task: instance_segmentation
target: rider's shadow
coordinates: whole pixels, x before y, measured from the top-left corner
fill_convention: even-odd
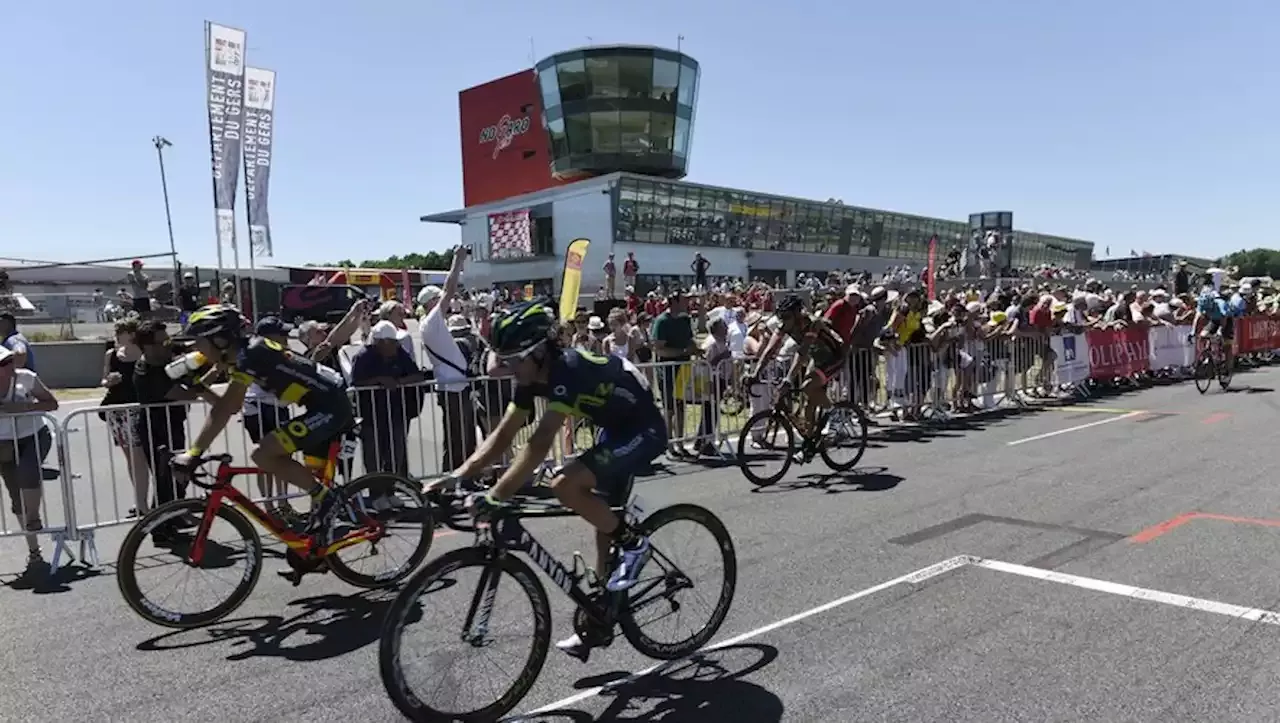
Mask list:
[[[144,651],[177,650],[225,642],[245,649],[230,653],[226,660],[237,661],[257,657],[278,657],[286,660],[306,662],[327,660],[355,651],[379,640],[384,619],[399,590],[393,589],[369,590],[346,596],[329,594],[294,600],[289,606],[301,608],[301,612],[289,617],[273,615],[248,617],[222,621],[204,628],[176,631],[144,641],[135,647]],[[419,622],[423,614],[419,604],[407,616],[408,623]],[[288,639],[299,634],[306,636],[306,642],[298,645],[287,645]]]
[[[509,722],[545,720],[586,721],[733,721],[737,723],[775,723],[783,719],[784,705],[778,697],[759,685],[741,679],[768,665],[779,655],[776,647],[760,644],[742,644],[697,654],[689,658],[667,663],[651,674],[638,677],[621,674],[597,676],[578,681],[576,688],[603,686],[599,698],[610,699],[604,711],[594,716],[578,710],[557,710],[538,715],[504,719]],[[585,708],[593,698],[579,704]]]

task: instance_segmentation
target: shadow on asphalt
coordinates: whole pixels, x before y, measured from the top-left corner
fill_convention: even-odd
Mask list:
[[[752,489],[752,494],[774,494],[803,489],[820,489],[831,495],[846,492],[878,492],[893,489],[906,479],[901,476],[889,473],[887,467],[877,466],[875,467],[858,467],[843,473],[821,472],[812,472],[801,474],[795,479],[777,483],[766,487],[757,487]]]
[[[762,644],[744,644],[717,649],[665,664],[651,674],[639,677],[622,671],[581,679],[574,686],[581,689],[603,686],[599,698],[609,700],[607,707],[597,715],[571,709],[555,710],[533,716],[525,716],[505,719],[508,723],[542,721],[733,721],[737,723],[775,723],[783,719],[784,705],[777,696],[760,686],[740,679],[771,664],[778,656],[777,648]]]
[[[36,594],[52,594],[70,592],[72,584],[97,577],[103,573],[100,569],[74,563],[60,566],[57,571],[52,571],[48,563],[42,562],[30,566],[21,573],[0,574],[4,586],[16,591],[30,591]]]
[[[399,590],[393,588],[346,595],[327,594],[296,600],[288,604],[301,610],[291,617],[273,615],[248,617],[225,620],[200,629],[174,631],[141,642],[135,647],[141,651],[175,651],[216,644],[242,649],[228,654],[227,661],[238,661],[256,657],[274,657],[292,661],[322,661],[350,653],[378,641],[384,619]],[[419,621],[423,613],[419,605],[408,616],[409,623]],[[299,645],[287,645],[289,637],[302,635],[307,640]]]

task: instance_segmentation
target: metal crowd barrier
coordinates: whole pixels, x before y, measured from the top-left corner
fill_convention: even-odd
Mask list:
[[[80,543],[80,560],[96,565],[95,531],[136,522],[138,510],[190,492],[175,488],[167,464],[158,464],[156,447],[185,450],[208,411],[203,401],[100,407],[71,411],[60,423],[49,414],[0,416],[0,472],[10,471],[3,494],[10,498],[0,519],[0,537],[48,534],[55,544],[54,568],[70,542]],[[1138,330],[1093,338],[1038,335],[946,335],[932,343],[901,346],[887,340],[870,349],[856,349],[827,387],[833,398],[853,398],[866,409],[874,424],[885,419],[925,422],[943,421],[954,414],[1023,407],[1035,400],[1088,394],[1091,387],[1134,378],[1132,362],[1110,356]],[[437,477],[461,462],[499,421],[513,395],[511,378],[481,377],[450,385],[432,381],[390,387],[361,387],[350,390],[355,411],[363,420],[360,451],[345,473],[353,477],[369,471],[394,471],[416,480]],[[731,456],[748,416],[767,407],[789,360],[783,358],[762,371],[761,383],[745,390],[743,382],[751,360],[731,357],[713,367],[703,361],[638,364],[668,420],[671,447],[684,449],[687,456]],[[1141,373],[1180,377],[1194,360],[1189,327],[1153,327],[1140,332],[1147,340]],[[30,445],[5,439],[6,426],[19,431],[47,427],[51,439],[38,494],[11,494],[25,482],[8,483],[16,467],[6,467],[4,449],[13,448],[13,458],[30,465]],[[546,460],[558,463],[594,444],[595,430],[571,421]],[[240,478],[236,487],[256,501],[283,502],[303,495],[274,480]],[[243,416],[229,425],[210,451],[228,452],[247,463],[252,444]],[[38,503],[40,529],[26,530],[35,520],[25,508]],[[516,439],[517,448],[527,442],[534,425],[528,425]],[[1268,360],[1271,352],[1256,347],[1248,353]],[[258,414],[271,414],[270,408],[258,406]]]

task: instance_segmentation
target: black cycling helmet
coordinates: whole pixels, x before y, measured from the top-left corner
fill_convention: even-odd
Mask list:
[[[236,307],[223,304],[216,304],[202,307],[190,315],[184,332],[185,336],[196,338],[224,338],[231,339],[243,336],[245,325],[245,319]]]
[[[542,299],[538,299],[516,305],[508,309],[492,320],[492,326],[489,338],[490,348],[499,355],[508,355],[527,351],[549,340],[555,335],[557,321],[555,311],[551,304]]]
[[[804,309],[804,302],[796,294],[787,294],[778,304],[776,308],[776,313],[780,315],[797,312],[802,312]]]

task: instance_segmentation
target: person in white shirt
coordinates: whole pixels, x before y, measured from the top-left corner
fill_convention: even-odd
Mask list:
[[[474,452],[477,442],[475,411],[467,376],[468,362],[449,330],[447,323],[448,311],[456,300],[467,251],[466,247],[460,245],[454,250],[452,264],[443,288],[432,285],[424,287],[417,296],[417,302],[424,310],[420,331],[425,354],[423,366],[432,370],[436,384],[437,401],[444,414],[445,449],[442,470],[451,470],[461,465]]]
[[[16,354],[0,347],[0,476],[3,480],[12,510],[24,530],[28,549],[28,570],[42,561],[38,539],[34,533],[42,530],[41,507],[43,492],[43,462],[53,448],[52,434],[44,417],[31,413],[56,411],[59,405],[56,399],[40,380],[34,371],[18,368]]]

